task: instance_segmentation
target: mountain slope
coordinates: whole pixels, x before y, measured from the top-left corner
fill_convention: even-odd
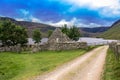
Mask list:
[[[80,27],[81,32],[82,36],[87,37],[96,37],[109,29],[111,27],[106,27],[108,26],[104,27],[96,27],[92,28]]]
[[[115,39],[120,40],[120,20],[119,20],[113,24],[110,29],[103,33],[98,37],[100,37],[108,39]]]
[[[40,29],[42,34],[42,37],[47,37],[48,30],[54,30],[56,27],[49,25],[41,23],[30,22],[26,21],[17,21],[14,19],[7,17],[0,17],[0,21],[9,20],[18,25],[22,26],[26,28],[28,32],[28,36],[31,37],[32,37],[32,31],[37,28],[38,29]],[[102,34],[100,33],[105,31],[108,30],[108,27],[103,27],[89,28],[85,28],[81,27],[80,30],[82,36],[87,37],[95,37],[99,35],[100,34]]]
[[[80,29],[81,35],[84,37],[95,37],[101,34],[102,33],[97,33],[99,32],[95,33],[84,31]]]
[[[83,31],[89,32],[92,33],[99,33],[107,31],[110,27],[106,26],[107,27],[100,27],[88,28],[81,27],[80,29]]]
[[[18,25],[25,27],[28,31],[29,38],[30,37],[32,37],[32,32],[35,28],[40,29],[43,37],[47,37],[47,34],[48,30],[54,30],[55,28],[56,27],[45,24],[32,22],[24,21],[17,21],[14,19],[7,17],[0,17],[0,21],[2,21],[9,20]]]

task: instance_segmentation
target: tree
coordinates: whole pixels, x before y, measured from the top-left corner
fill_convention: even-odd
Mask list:
[[[69,28],[68,29],[67,25],[64,25],[61,29],[63,33],[65,33],[70,39],[74,40],[78,40],[81,35],[80,36],[80,32],[79,29],[75,26],[73,26]]]
[[[33,32],[33,41],[34,39],[36,44],[37,43],[41,42],[41,33],[39,29],[35,29]]]
[[[73,39],[74,40],[78,40],[81,35],[80,34],[80,30],[75,26],[73,26],[70,28],[69,35],[68,34],[69,38]]]
[[[0,39],[3,45],[6,46],[13,46],[18,44],[25,45],[23,44],[27,43],[28,40],[26,39],[28,38],[26,29],[20,26],[18,26],[13,23],[9,20],[4,20],[6,21],[1,21],[0,24]]]
[[[26,29],[20,26],[16,26],[16,29],[15,40],[22,45],[23,45],[28,42],[28,38],[27,31]]]
[[[61,29],[63,33],[65,33],[68,37],[69,33],[69,27],[68,29],[67,24],[64,24],[64,25]]]
[[[50,37],[53,32],[53,30],[49,30],[48,33],[48,37]]]

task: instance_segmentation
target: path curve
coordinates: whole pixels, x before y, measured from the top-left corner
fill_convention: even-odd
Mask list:
[[[36,78],[31,80],[100,80],[103,69],[105,62],[106,55],[108,47],[109,46],[102,46],[100,47],[99,47],[79,57],[78,58],[71,61],[67,63],[62,66],[59,67],[53,71],[47,74],[39,76]]]

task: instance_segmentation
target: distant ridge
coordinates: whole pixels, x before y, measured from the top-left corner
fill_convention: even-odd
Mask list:
[[[81,27],[80,29],[87,32],[95,33],[99,33],[107,31],[110,27],[106,26],[104,27],[99,27],[91,28],[87,28]]]
[[[12,18],[6,17],[0,17],[0,21],[9,20],[18,25],[25,27],[28,31],[29,38],[30,37],[32,37],[32,31],[37,28],[38,29],[40,29],[42,33],[42,37],[48,37],[47,32],[48,34],[48,30],[55,30],[56,28],[57,27],[46,24],[33,22],[23,21],[18,21]],[[95,37],[102,33],[103,32],[109,29],[109,27],[102,27],[88,28],[81,27],[79,28],[82,36],[87,37]]]
[[[7,17],[0,17],[0,21],[9,20],[16,24],[24,27],[27,28],[29,37],[32,37],[32,31],[36,28],[40,29],[42,33],[43,38],[44,37],[47,37],[47,31],[50,30],[54,30],[56,28],[53,26],[41,23],[30,22],[26,21],[17,21],[14,19]]]
[[[114,27],[115,25],[120,23],[120,19],[118,20],[111,25],[111,27]]]
[[[108,39],[115,39],[120,40],[120,20],[116,21],[116,22],[112,24],[111,28],[106,31],[99,36],[100,37]]]

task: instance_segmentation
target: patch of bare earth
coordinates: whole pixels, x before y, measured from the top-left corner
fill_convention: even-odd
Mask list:
[[[108,47],[109,46],[102,46],[100,47],[95,49],[79,57],[78,58],[71,61],[65,64],[64,65],[57,68],[53,71],[49,73],[39,76],[31,80],[100,80],[104,65],[107,51]]]

